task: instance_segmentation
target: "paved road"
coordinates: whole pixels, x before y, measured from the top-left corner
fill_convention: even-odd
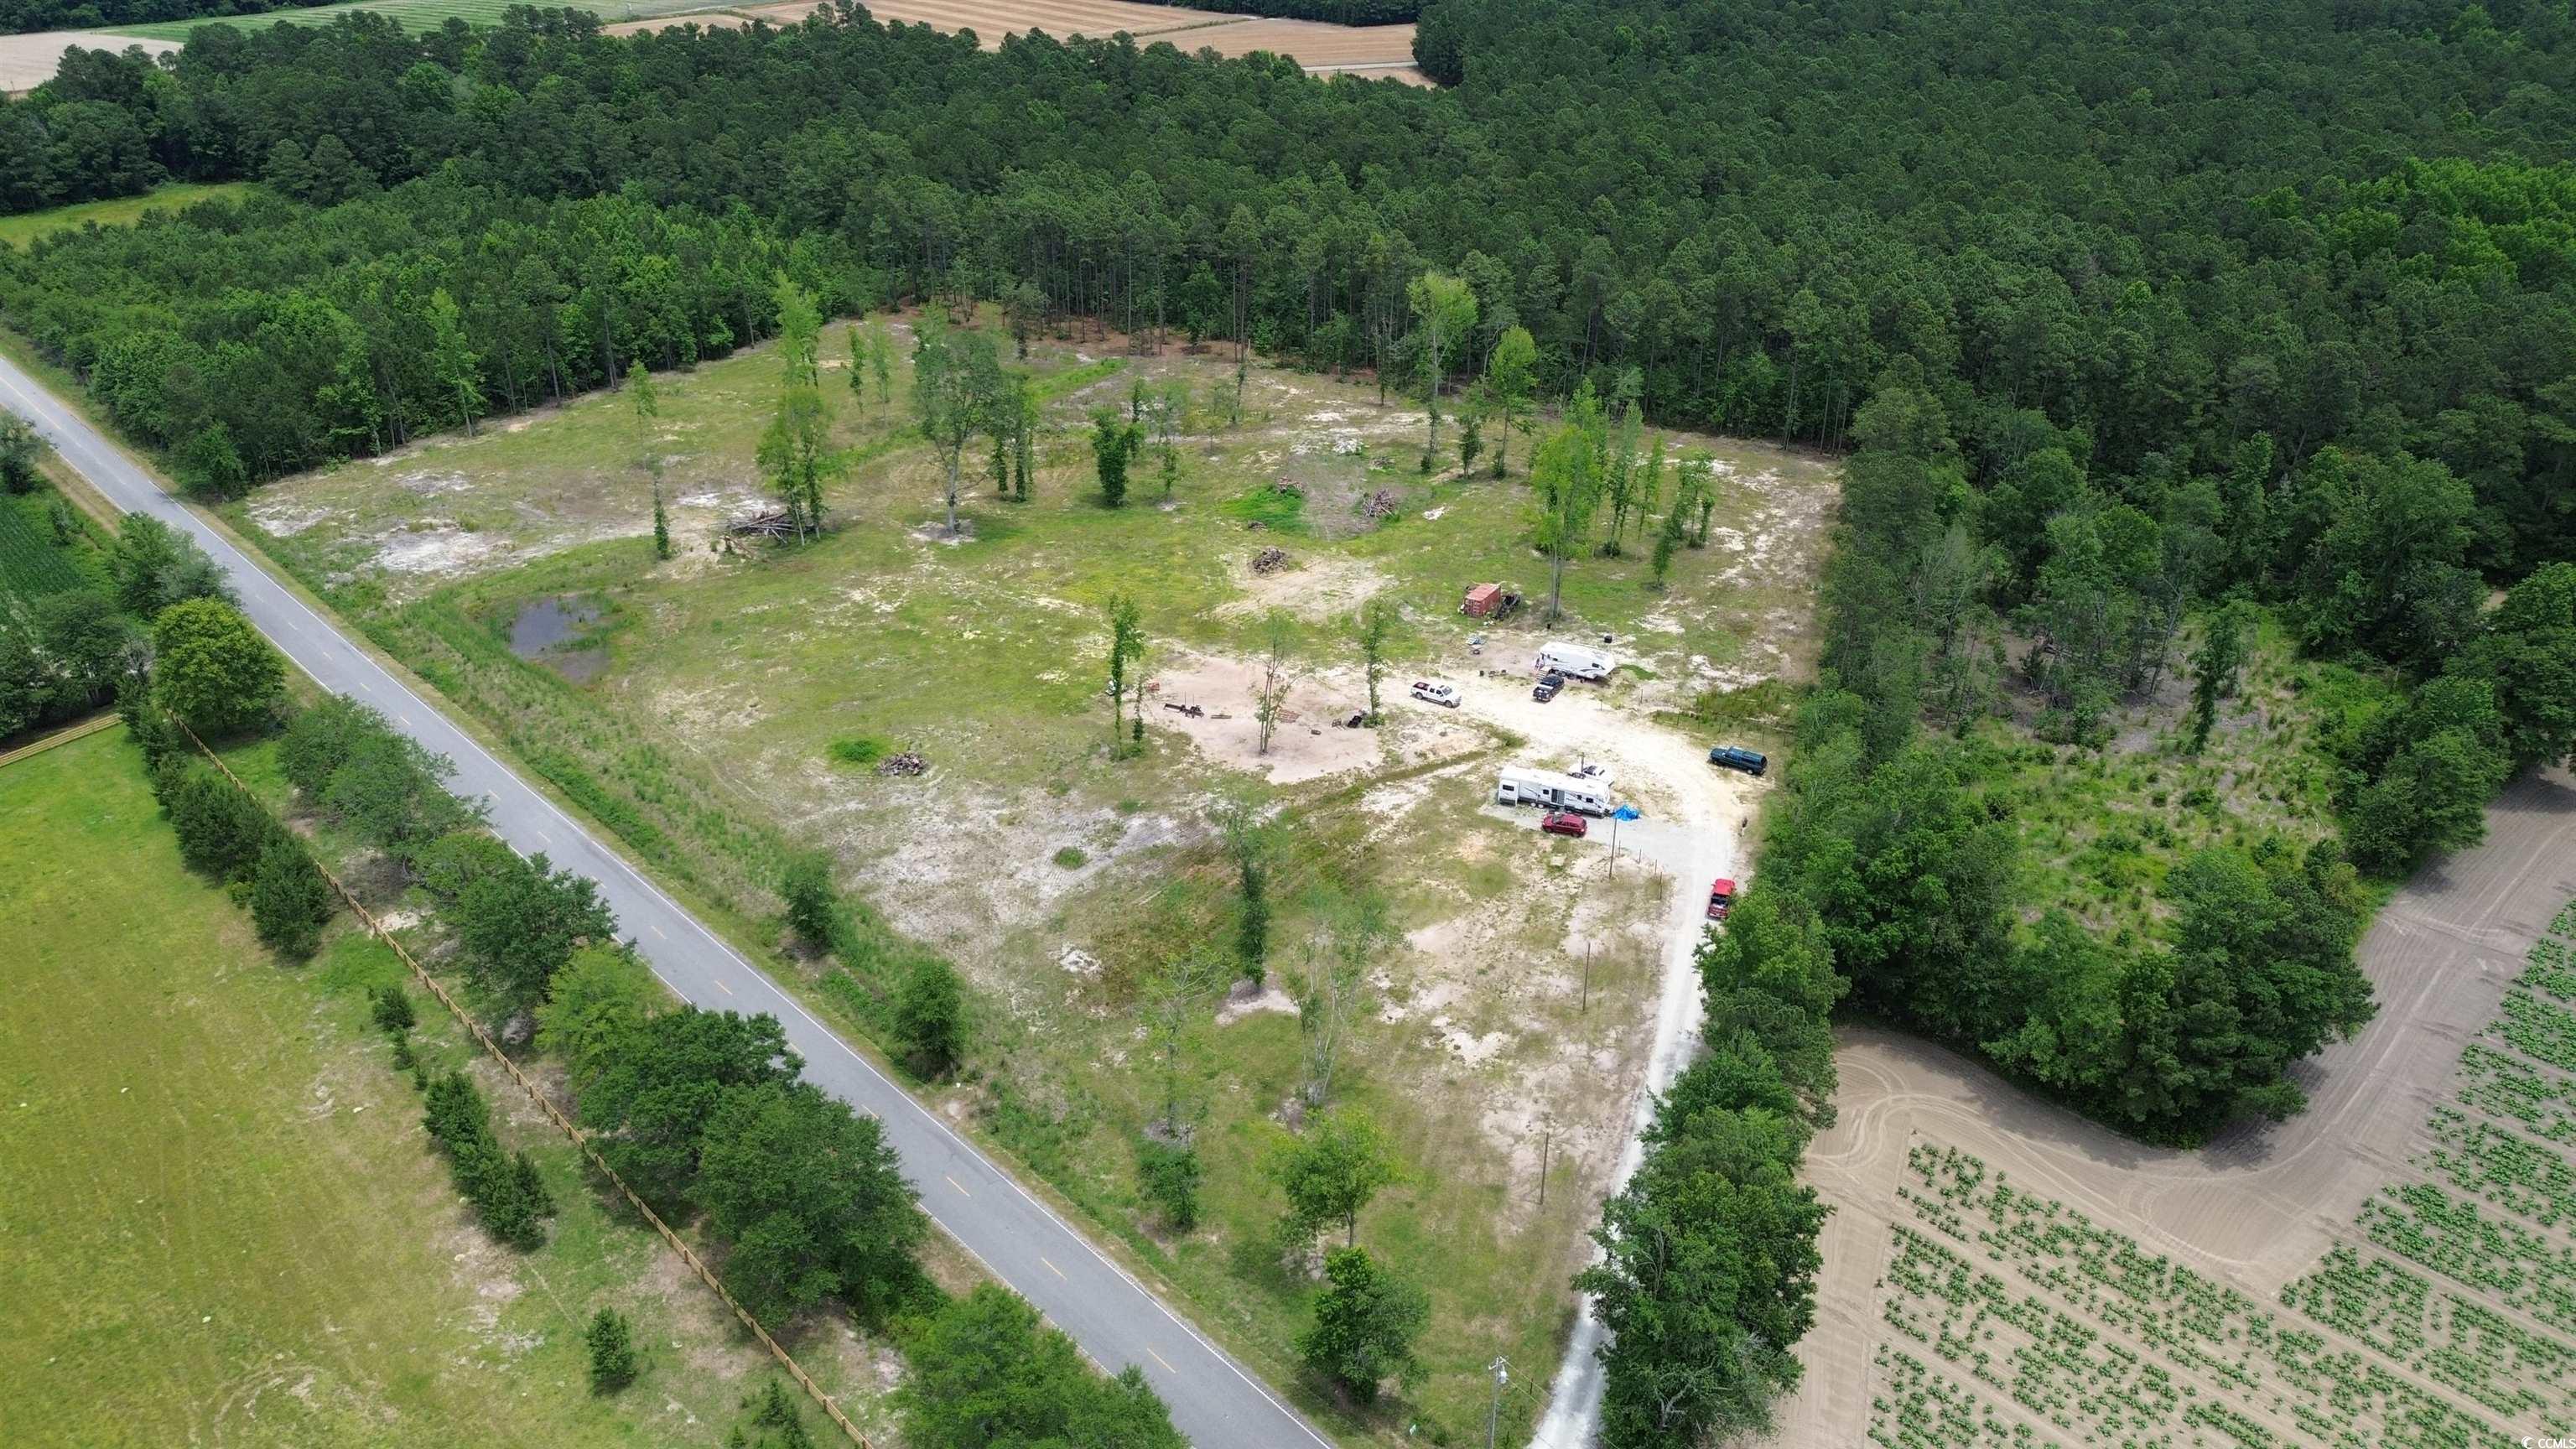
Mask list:
[[[1204,1449],[1294,1449],[1328,1443],[1261,1384],[809,1013],[587,830],[459,729],[217,532],[164,492],[154,478],[12,362],[0,357],[0,404],[30,420],[68,463],[120,509],[151,514],[193,535],[228,572],[248,617],[295,663],[323,687],[370,704],[423,746],[454,761],[457,793],[486,801],[493,830],[516,849],[592,877],[653,970],[676,994],[704,1008],[775,1015],[814,1082],[880,1120],[935,1221],[1105,1366],[1139,1365],[1169,1406],[1176,1426]]]

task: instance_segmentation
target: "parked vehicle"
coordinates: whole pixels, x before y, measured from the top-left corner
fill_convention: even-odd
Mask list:
[[[1414,699],[1445,707],[1456,708],[1462,704],[1461,696],[1454,686],[1441,682],[1417,680],[1411,685],[1411,694]]]
[[[1613,808],[1608,783],[1518,765],[1504,767],[1499,773],[1495,799],[1498,804],[1509,806],[1537,806],[1553,810],[1569,810],[1591,816],[1606,816]]]
[[[1709,920],[1723,920],[1727,916],[1736,892],[1735,882],[1726,878],[1720,878],[1713,881],[1705,914]]]
[[[1563,675],[1550,673],[1543,676],[1533,688],[1533,699],[1543,703],[1552,700],[1563,688],[1565,681]]]
[[[1573,812],[1560,810],[1551,812],[1543,817],[1540,828],[1543,832],[1578,838],[1586,836],[1588,832],[1588,824],[1584,816]]]
[[[1767,769],[1767,757],[1762,753],[1735,746],[1720,746],[1711,749],[1707,757],[1710,764],[1742,771],[1757,777],[1763,776]]]
[[[1604,651],[1583,645],[1552,642],[1540,648],[1534,667],[1540,671],[1595,682],[1606,680],[1617,666],[1617,659]]]

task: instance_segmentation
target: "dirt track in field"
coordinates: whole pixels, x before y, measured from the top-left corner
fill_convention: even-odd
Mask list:
[[[1390,78],[1424,86],[1430,83],[1412,64],[1413,24],[1356,27],[1301,20],[1272,19],[1119,0],[871,0],[867,9],[878,21],[925,24],[947,31],[972,30],[985,49],[998,49],[1005,36],[1035,29],[1060,38],[1125,33],[1146,44],[1168,42],[1188,53],[1209,48],[1229,58],[1264,51],[1291,56],[1312,73],[1348,72],[1367,78]],[[782,26],[795,24],[820,7],[816,0],[778,2],[608,26],[608,33],[622,35],[686,24],[713,27],[734,27],[755,19]]]
[[[2576,890],[2576,782],[2563,770],[2517,780],[2490,809],[2486,843],[2428,866],[2387,904],[2358,950],[2381,1004],[2377,1019],[2355,1039],[2328,1049],[2301,1075],[2313,1101],[2307,1112],[2278,1128],[2237,1131],[2199,1153],[2150,1149],[2043,1103],[1963,1057],[1904,1036],[1860,1029],[1841,1033],[1838,1123],[1811,1146],[1807,1176],[1837,1209],[1825,1232],[1816,1326],[1801,1344],[1805,1385],[1783,1408],[1776,1443],[1791,1449],[1844,1449],[1866,1441],[1873,1392],[1872,1345],[1883,1337],[1876,1286],[1888,1262],[1891,1223],[1909,1221],[1895,1196],[1912,1142],[1927,1138],[1978,1156],[2028,1189],[2059,1199],[2140,1243],[2267,1303],[2351,1230],[2360,1203],[2426,1147],[2425,1119],[2451,1079],[2462,1046],[2492,1018],[2529,945]]]

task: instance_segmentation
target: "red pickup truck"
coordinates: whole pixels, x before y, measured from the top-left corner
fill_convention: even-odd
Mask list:
[[[1706,911],[1707,918],[1711,920],[1722,920],[1727,916],[1736,892],[1735,882],[1730,879],[1720,878],[1713,882]]]

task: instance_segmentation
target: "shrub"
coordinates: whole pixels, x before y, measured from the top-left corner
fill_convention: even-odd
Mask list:
[[[639,1366],[630,1323],[624,1316],[603,1307],[591,1319],[585,1332],[591,1381],[594,1392],[611,1393],[623,1388],[635,1379]]]
[[[934,1076],[953,1067],[962,1051],[964,1032],[964,1008],[962,986],[953,968],[943,961],[926,957],[916,961],[899,990],[895,1008],[895,1028],[899,1040],[921,1069]]]
[[[1067,869],[1077,869],[1087,863],[1088,859],[1087,853],[1079,847],[1068,845],[1056,851],[1052,857],[1055,865]]]
[[[870,736],[852,736],[834,740],[827,748],[828,757],[838,763],[854,766],[871,766],[884,757],[890,748],[886,741]]]
[[[1143,1138],[1137,1148],[1139,1187],[1144,1200],[1158,1208],[1167,1226],[1176,1232],[1187,1233],[1196,1226],[1199,1212],[1198,1193],[1204,1170],[1195,1149],[1185,1144],[1170,1144]]]

